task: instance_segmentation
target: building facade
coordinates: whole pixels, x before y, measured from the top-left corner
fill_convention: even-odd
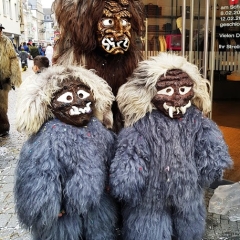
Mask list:
[[[15,44],[18,44],[20,40],[21,32],[21,23],[22,21],[20,12],[21,4],[21,0],[0,0],[0,23],[2,23],[5,28],[6,29],[3,29],[4,34],[13,40]]]
[[[33,36],[36,37],[30,40],[36,42],[44,41],[44,35],[45,31],[44,24],[44,17],[43,8],[41,2],[41,0],[28,0],[28,6],[29,6],[31,10],[32,16],[33,19],[36,20],[35,25],[32,26],[36,32],[37,33]]]
[[[25,42],[32,42],[41,43],[45,45],[49,42],[53,43],[54,39],[53,21],[51,17],[51,9],[43,9],[42,5],[41,0],[0,0],[0,23],[2,23],[5,28],[3,30],[4,34],[11,38],[18,47],[20,43]]]
[[[43,8],[44,18],[44,30],[45,28],[44,37],[45,41],[46,41],[52,44],[54,43],[54,26],[52,14],[52,10],[49,8]]]

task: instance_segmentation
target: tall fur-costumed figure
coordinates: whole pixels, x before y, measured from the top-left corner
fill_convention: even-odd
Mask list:
[[[128,82],[120,88],[117,97],[119,107],[125,119],[125,128],[119,133],[116,153],[110,168],[110,188],[113,194],[125,203],[123,209],[123,240],[144,240],[148,239],[155,240],[170,240],[172,236],[179,240],[201,240],[204,233],[206,212],[204,202],[204,189],[217,179],[221,179],[224,169],[230,167],[232,162],[228,152],[228,148],[219,129],[216,124],[204,115],[210,110],[210,100],[208,92],[208,81],[201,76],[196,66],[189,63],[184,57],[163,53],[148,60],[141,62]]]
[[[5,36],[1,30],[5,28],[0,23],[0,136],[8,135],[10,128],[9,120],[7,115],[8,107],[8,96],[9,92],[12,88],[13,87],[19,87],[22,81],[21,76],[19,61],[13,45],[11,40],[6,36]]]
[[[55,17],[57,23],[61,34],[54,48],[54,53],[53,62],[59,64],[67,65],[71,64],[84,66],[88,69],[95,69],[97,74],[108,82],[115,96],[120,86],[126,82],[127,77],[129,77],[137,66],[138,62],[142,59],[141,49],[137,47],[136,36],[140,36],[144,28],[144,14],[142,1],[136,0],[71,0],[67,1],[63,0],[55,0],[52,7]],[[122,128],[123,124],[116,102],[114,102],[113,106],[114,126],[114,130],[117,131]]]
[[[91,240],[115,239],[116,208],[114,202],[106,190],[106,184],[108,184],[108,165],[114,153],[114,133],[105,127],[111,128],[113,122],[112,118],[111,107],[114,97],[107,83],[91,71],[80,67],[71,67],[55,66],[41,73],[40,77],[29,84],[26,91],[20,91],[17,116],[17,126],[19,131],[25,131],[30,135],[21,150],[18,164],[16,168],[15,195],[16,212],[22,226],[31,230],[34,240],[78,240],[82,239]]]

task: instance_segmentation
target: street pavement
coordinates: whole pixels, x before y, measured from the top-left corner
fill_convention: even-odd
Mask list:
[[[0,240],[30,240],[31,238],[29,232],[20,227],[15,213],[13,195],[14,173],[19,153],[23,143],[26,139],[26,135],[18,133],[15,127],[15,106],[17,99],[17,90],[11,90],[9,94],[9,109],[8,114],[11,126],[10,132],[9,136],[2,138],[0,136]],[[227,216],[218,215],[216,214],[208,213],[206,229],[204,240],[240,240],[240,221],[234,222],[229,221]],[[32,67],[32,63],[31,59],[29,62],[29,67],[26,72],[22,72],[22,76],[23,80],[30,75],[33,74]],[[208,189],[206,192],[206,206],[213,193],[214,189]],[[151,240],[150,238],[145,240]]]

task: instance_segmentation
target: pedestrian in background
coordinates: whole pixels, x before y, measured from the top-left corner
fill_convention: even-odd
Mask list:
[[[33,59],[37,56],[40,55],[38,49],[39,48],[37,48],[35,43],[32,43],[32,47],[31,45],[30,47],[29,51],[30,49],[30,54]]]
[[[19,54],[19,58],[21,59],[21,63],[22,71],[26,71],[28,67],[28,61],[30,54],[24,50],[24,47],[22,47],[21,52]]]
[[[21,82],[22,82],[21,77],[21,73],[19,65],[19,61],[15,50],[12,42],[9,38],[4,35],[2,30],[5,29],[1,23],[0,24],[0,137],[2,137],[8,135],[10,128],[10,126],[7,114],[8,108],[8,94],[11,89],[20,86]]]
[[[23,47],[23,43],[19,43],[21,44],[18,46],[18,52],[20,52],[22,47]]]
[[[26,42],[23,42],[23,46],[25,51],[29,53],[30,53],[29,48]]]
[[[34,73],[26,78],[24,80],[21,85],[19,89],[18,94],[20,97],[26,91],[27,91],[29,84],[34,81],[38,81],[39,76],[41,72],[49,67],[49,61],[47,57],[38,55],[40,56],[36,56],[33,60],[33,65],[32,69]]]
[[[45,56],[46,47],[45,47],[43,43],[42,48],[43,56]]]
[[[52,43],[49,43],[46,48],[45,55],[49,60],[50,67],[51,65],[52,67],[52,62],[53,52],[53,48],[51,44]]]
[[[45,56],[45,54],[42,48],[41,44],[40,43],[38,47],[39,55],[44,56]]]
[[[27,44],[29,51],[29,59],[33,60],[33,58],[30,53],[30,49],[32,46],[32,42],[28,42]]]
[[[10,38],[10,40],[11,40],[15,50],[18,56],[19,53],[18,49],[15,43],[14,42],[14,38]]]
[[[49,59],[47,57],[43,56],[36,56],[33,60],[34,66],[33,64],[32,70],[35,71],[33,72],[37,74],[42,72],[43,69],[44,71],[44,69],[49,67],[50,65],[49,63]]]

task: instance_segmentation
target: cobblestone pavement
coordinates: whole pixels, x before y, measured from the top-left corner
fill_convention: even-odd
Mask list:
[[[21,148],[22,144],[26,139],[26,136],[17,132],[15,128],[15,106],[17,93],[17,89],[14,91],[10,91],[9,98],[9,118],[11,126],[10,133],[9,137],[1,138],[0,136],[0,240],[30,240],[30,234],[26,231],[20,228],[14,210],[13,192],[14,172],[19,152]],[[206,231],[205,235],[204,240],[240,240],[240,222],[230,222],[226,216],[221,216],[216,214],[212,214],[208,213]],[[30,75],[34,72],[31,70],[32,62],[33,61],[29,61],[29,68],[26,72],[22,72],[23,80]],[[209,189],[206,193],[206,204],[208,205],[209,200],[213,193],[213,189]],[[145,240],[151,240],[150,238]]]

